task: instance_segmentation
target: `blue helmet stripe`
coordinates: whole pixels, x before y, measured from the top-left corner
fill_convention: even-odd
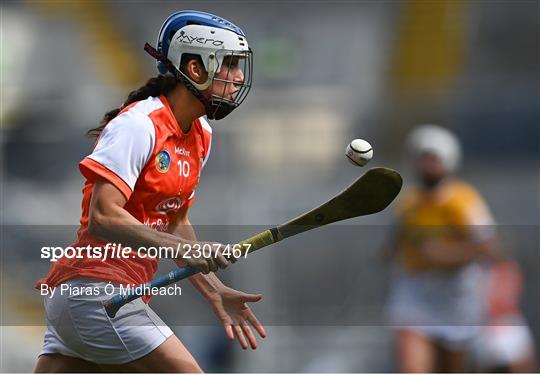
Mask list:
[[[159,52],[165,56],[167,56],[170,43],[170,39],[174,33],[181,28],[189,24],[197,24],[229,30],[241,36],[245,37],[244,32],[238,27],[232,23],[222,18],[209,13],[189,10],[187,11],[179,11],[169,16],[163,24],[159,33],[157,43],[157,48]]]

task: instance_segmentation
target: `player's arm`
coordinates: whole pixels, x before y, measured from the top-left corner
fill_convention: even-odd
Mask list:
[[[142,224],[123,208],[127,201],[123,193],[115,186],[104,179],[97,178],[93,189],[89,212],[89,223],[88,228],[89,234],[100,237],[109,241],[117,242],[135,249],[143,247],[169,247],[174,250],[170,256],[182,258],[184,245],[193,246],[194,242],[188,239],[175,236],[169,233],[158,232]],[[216,270],[220,267],[225,268],[228,264],[227,260],[219,253],[211,258],[190,258],[185,260],[189,265],[200,270],[204,273]]]
[[[498,258],[498,242],[495,235],[482,241],[477,241],[473,239],[458,241],[446,242],[438,240],[428,241],[421,245],[420,249],[425,256],[433,265],[445,268],[455,268],[460,267],[480,258],[484,258],[494,260]]]
[[[457,214],[460,218],[461,225],[459,226],[465,234],[465,238],[461,240],[449,241],[432,240],[421,245],[421,250],[428,259],[434,264],[443,267],[460,267],[480,258],[495,260],[499,258],[499,247],[493,219],[488,208],[480,196],[475,193],[471,193],[472,199],[465,200],[461,205],[455,208]]]
[[[252,325],[262,338],[266,336],[265,330],[246,303],[259,301],[262,297],[261,295],[254,295],[235,290],[224,285],[214,273],[210,273],[206,275],[197,274],[190,277],[190,281],[194,286],[208,301],[211,305],[214,311],[222,323],[229,339],[232,340],[236,337],[243,349],[248,349],[248,341],[252,349],[257,349],[257,341],[248,323]],[[193,241],[197,241],[196,234],[188,218],[188,207],[183,207],[177,213],[169,228],[170,233]],[[177,265],[182,266],[184,262],[180,259],[176,261]],[[230,261],[235,261],[233,256]]]

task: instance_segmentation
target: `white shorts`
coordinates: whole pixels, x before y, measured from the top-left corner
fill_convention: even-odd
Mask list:
[[[72,290],[61,294],[59,285],[52,297],[48,296],[44,297],[47,325],[43,348],[39,355],[56,353],[79,358],[99,364],[122,364],[141,358],[155,349],[174,333],[147,304],[138,299],[122,307],[114,318],[109,318],[102,303],[111,297],[103,292],[106,282],[84,279],[78,279],[65,282]],[[100,291],[99,295],[75,295],[74,291],[82,287],[89,287]],[[115,294],[119,292],[119,288],[115,288]]]
[[[415,332],[437,341],[437,343],[446,349],[452,351],[457,351],[468,350],[473,343],[475,338],[480,334],[482,327],[480,326],[446,326],[438,325],[436,326],[393,326],[394,329],[400,329]]]
[[[396,269],[387,307],[387,314],[389,322],[394,328],[413,330],[439,341],[442,345],[451,350],[458,350],[469,344],[479,333],[484,320],[485,309],[483,283],[484,271],[476,264],[470,264],[454,272],[431,271],[415,274],[400,268]]]

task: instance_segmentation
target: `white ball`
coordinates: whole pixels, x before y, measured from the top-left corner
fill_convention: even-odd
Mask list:
[[[373,155],[373,150],[371,145],[366,141],[362,139],[355,139],[346,147],[346,155],[350,162],[355,165],[359,166],[363,166],[368,163],[371,159]]]

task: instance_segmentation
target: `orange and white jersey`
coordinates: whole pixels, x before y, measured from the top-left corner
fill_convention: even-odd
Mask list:
[[[159,231],[166,231],[176,212],[182,207],[188,207],[195,201],[195,190],[199,180],[201,171],[210,154],[212,130],[205,118],[196,119],[187,133],[183,133],[173,114],[165,96],[147,98],[128,106],[115,118],[107,124],[96,143],[93,152],[80,163],[80,169],[86,180],[83,189],[82,212],[77,241],[73,246],[105,246],[103,241],[89,235],[87,230],[91,195],[97,178],[101,178],[114,185],[125,197],[127,201],[124,208],[140,222]],[[126,284],[138,284],[150,281],[157,269],[157,259],[131,257],[127,259],[108,259],[104,262],[100,259],[70,259],[62,258],[52,265],[46,278],[37,282],[53,287],[67,280],[75,278],[91,278]]]

